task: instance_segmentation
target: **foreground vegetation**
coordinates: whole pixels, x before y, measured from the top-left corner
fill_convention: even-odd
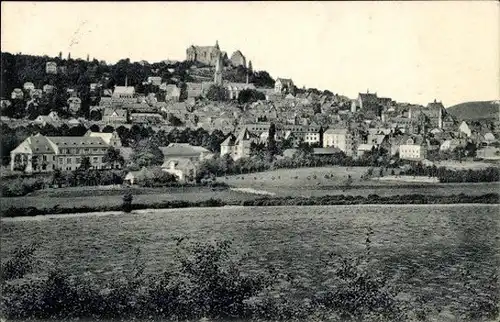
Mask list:
[[[1,316],[11,319],[42,318],[56,319],[75,318],[108,319],[119,318],[124,319],[143,318],[196,319],[202,318],[225,319],[294,320],[300,319],[337,321],[344,320],[383,321],[424,320],[429,316],[439,314],[423,308],[422,303],[405,300],[397,296],[397,290],[391,283],[391,276],[387,276],[372,269],[373,256],[370,251],[372,230],[367,228],[364,253],[355,257],[342,257],[332,253],[324,260],[319,273],[324,285],[324,291],[307,296],[308,286],[302,283],[298,276],[280,274],[271,266],[258,273],[242,271],[239,261],[234,255],[229,240],[210,243],[189,243],[178,239],[173,266],[160,275],[148,275],[144,273],[145,263],[139,248],[128,269],[104,283],[92,275],[72,276],[61,267],[56,266],[51,269],[47,276],[35,279],[28,277],[30,273],[36,273],[38,265],[35,261],[36,244],[18,248],[8,261],[3,262],[1,268]],[[480,301],[472,297],[456,319],[495,319],[499,311],[497,298],[491,296]]]
[[[91,206],[69,207],[61,207],[57,205],[53,207],[44,208],[28,207],[10,207],[6,209],[1,209],[0,216],[5,217],[36,216],[40,215],[81,213],[113,211],[128,211],[144,209],[164,209],[198,207],[216,207],[240,205],[243,206],[293,206],[326,205],[347,205],[370,204],[456,204],[465,203],[500,204],[500,195],[497,193],[492,193],[474,196],[462,194],[442,196],[413,194],[409,195],[381,196],[373,194],[367,196],[337,195],[333,195],[306,197],[264,197],[247,200],[238,200],[226,201],[212,198],[200,201],[174,200],[159,202],[154,202],[145,204],[141,203],[132,203],[133,196],[127,192],[127,200],[126,205],[107,205]]]

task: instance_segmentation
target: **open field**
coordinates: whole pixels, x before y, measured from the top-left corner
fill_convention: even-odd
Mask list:
[[[146,274],[154,274],[171,269],[178,237],[186,237],[186,242],[232,239],[236,257],[242,259],[242,271],[262,271],[270,264],[283,274],[291,274],[298,285],[308,292],[307,296],[323,291],[329,285],[325,277],[329,268],[321,261],[332,252],[344,256],[364,253],[367,228],[373,229],[371,248],[372,268],[390,276],[390,281],[400,289],[400,294],[414,302],[421,300],[425,308],[448,310],[454,314],[469,309],[469,305],[498,294],[498,285],[490,278],[500,264],[500,220],[497,205],[399,205],[368,205],[364,206],[262,207],[197,208],[134,212],[130,214],[117,213],[93,215],[2,219],[0,255],[3,261],[9,257],[18,245],[38,242],[36,276],[43,276],[53,265],[59,265],[71,274],[91,274],[103,280],[131,268],[136,247],[142,250],[141,259],[145,261]],[[285,287],[284,292],[291,292],[290,287]]]
[[[332,167],[319,167],[309,168],[281,169],[256,173],[227,176],[217,178],[218,181],[227,183],[232,186],[253,187],[257,186],[276,187],[299,187],[306,188],[321,186],[343,185],[350,174],[353,181],[353,185],[358,185],[362,183],[361,176],[367,171],[368,167],[341,167],[336,166]]]
[[[387,196],[409,194],[451,195],[463,193],[467,195],[479,195],[498,192],[500,188],[500,183],[448,183],[410,182],[387,180],[362,180],[361,176],[369,169],[365,167],[319,167],[316,168],[282,169],[251,174],[235,175],[217,178],[217,180],[238,188],[248,188],[270,192],[278,196],[302,196],[306,197],[313,196],[338,195],[354,195],[367,196],[371,194],[376,194],[380,196]],[[344,186],[349,174],[352,179],[352,187],[348,190]],[[378,167],[373,172],[378,173]]]
[[[450,195],[463,193],[467,195],[480,195],[499,192],[500,188],[500,183],[447,183],[407,182],[388,180],[361,180],[361,176],[365,173],[368,168],[362,167],[319,167],[315,168],[283,169],[258,173],[238,175],[217,178],[217,182],[225,182],[237,190],[202,187],[187,187],[147,188],[133,187],[134,202],[143,204],[177,200],[190,201],[196,202],[211,199],[220,199],[229,204],[240,204],[241,201],[253,199],[266,194],[278,196],[304,197],[334,195],[367,196],[371,194],[376,194],[380,196],[387,196],[417,194],[432,195]],[[6,209],[10,207],[24,208],[28,207],[45,208],[51,208],[58,205],[62,207],[119,206],[122,202],[122,197],[126,188],[121,186],[105,186],[101,187],[78,187],[40,190],[23,197],[0,198],[0,209]],[[352,179],[352,185],[349,189],[344,186],[349,174]],[[376,168],[373,173],[378,173]]]
[[[28,196],[19,197],[1,198],[0,203],[0,209],[6,209],[10,207],[22,207],[51,208],[58,205],[62,207],[78,207],[117,206],[122,204],[122,197],[126,188],[118,186],[111,189],[108,188],[104,189],[96,187],[81,187],[71,188],[49,189],[36,191]],[[255,195],[241,193],[227,189],[223,190],[212,189],[207,187],[188,187],[184,188],[133,188],[132,191],[134,198],[133,203],[157,203],[165,201],[181,200],[194,201],[203,201],[211,198],[225,200],[229,202],[237,202],[250,199],[255,198]]]

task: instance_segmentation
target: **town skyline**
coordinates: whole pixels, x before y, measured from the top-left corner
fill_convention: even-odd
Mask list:
[[[240,49],[252,63],[255,70],[266,70],[274,78],[292,78],[298,87],[326,89],[352,98],[368,90],[398,101],[425,104],[436,99],[448,106],[467,101],[499,99],[498,54],[498,12],[496,3],[443,2],[433,3],[311,3],[177,3],[141,4],[142,14],[148,18],[139,25],[130,23],[136,10],[135,4],[90,3],[85,5],[69,3],[18,3],[2,2],[2,52],[55,56],[62,50],[64,58],[70,52],[72,58],[94,58],[112,63],[125,58],[137,61],[185,60],[186,48],[192,45],[213,46],[218,39],[221,49],[231,53]],[[45,34],[33,37],[33,31],[41,28],[56,10],[63,18],[44,27]],[[171,24],[175,27],[177,34],[172,37],[165,26]],[[102,19],[108,10],[114,10],[113,15]],[[133,37],[134,41],[124,41],[125,34]],[[202,22],[203,28],[193,26],[196,22]],[[446,10],[447,16],[439,15],[440,10]],[[164,19],[169,12],[172,20]],[[310,23],[297,24],[297,20]],[[473,20],[480,15],[481,21]],[[76,12],[68,17],[67,12]],[[167,31],[162,38],[161,31]]]

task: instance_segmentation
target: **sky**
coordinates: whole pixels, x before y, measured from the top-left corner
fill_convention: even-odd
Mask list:
[[[354,99],[359,92],[367,91],[402,102],[425,104],[436,99],[447,106],[467,101],[500,99],[500,4],[496,1],[336,2],[88,2],[1,2],[1,52],[56,56],[61,50],[65,58],[70,51],[72,58],[96,58],[112,64],[122,58],[155,62],[167,59],[184,60],[189,45],[214,45],[217,39],[220,47],[230,55],[239,48],[256,70],[267,70],[273,78],[291,78],[298,87],[325,89]]]

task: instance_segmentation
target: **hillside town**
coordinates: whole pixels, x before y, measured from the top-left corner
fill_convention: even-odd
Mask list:
[[[3,136],[13,134],[16,139],[2,140],[2,163],[6,171],[31,173],[78,169],[85,161],[94,169],[129,169],[127,179],[133,184],[139,174],[153,164],[183,181],[193,180],[202,163],[211,158],[230,158],[234,161],[252,158],[264,150],[270,161],[291,158],[305,149],[315,156],[325,157],[342,155],[353,160],[376,159],[377,165],[401,160],[430,164],[443,160],[481,160],[491,162],[500,160],[500,121],[498,117],[479,122],[461,119],[449,112],[442,101],[432,98],[426,106],[393,100],[388,92],[382,95],[371,89],[360,91],[357,97],[350,98],[331,91],[297,87],[292,79],[282,74],[274,80],[266,71],[255,71],[251,61],[239,49],[229,55],[216,43],[212,46],[189,45],[184,61],[165,60],[159,63],[120,61],[113,66],[94,59],[63,59],[62,52],[55,58],[2,53],[3,78],[1,103]],[[125,136],[146,129],[154,133],[162,133],[166,139],[154,143],[152,149],[162,152],[154,163],[139,156],[141,142],[149,139],[147,135],[131,139]],[[183,135],[171,134],[202,132],[203,139],[194,144]]]

